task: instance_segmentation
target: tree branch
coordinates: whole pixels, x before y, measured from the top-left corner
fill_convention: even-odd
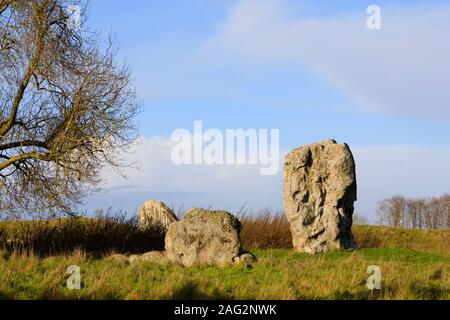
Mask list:
[[[3,145],[0,145],[0,151],[2,151],[10,149],[25,147],[34,147],[47,148],[47,144],[45,142],[32,140],[28,140],[24,141],[21,141],[8,143]]]
[[[3,12],[7,10],[8,7],[12,4],[13,0],[0,0],[0,15],[4,13]]]
[[[44,41],[46,33],[48,30],[48,26],[42,27],[42,25],[38,25],[37,31],[36,48],[35,53],[32,58],[29,65],[24,77],[21,82],[13,101],[11,113],[7,121],[1,124],[0,131],[0,139],[2,139],[14,125],[17,115],[20,103],[22,100],[26,89],[34,72],[38,66],[40,61],[44,46]]]
[[[17,162],[29,159],[34,159],[44,161],[52,161],[53,157],[48,153],[29,152],[31,153],[26,153],[15,156],[10,158],[10,159],[0,163],[0,171],[12,165]]]

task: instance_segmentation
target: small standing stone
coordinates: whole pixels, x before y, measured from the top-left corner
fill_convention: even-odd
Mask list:
[[[166,232],[170,224],[174,222],[178,221],[178,219],[174,213],[167,205],[160,201],[153,200],[149,200],[144,203],[139,209],[138,216],[139,228],[144,230],[149,229],[159,229],[164,232]]]

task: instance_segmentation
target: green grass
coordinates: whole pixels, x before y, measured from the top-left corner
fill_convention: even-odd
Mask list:
[[[131,264],[114,260],[108,257],[102,258],[91,257],[80,251],[70,255],[39,258],[14,254],[4,259],[0,266],[0,298],[7,299],[426,299],[450,299],[450,255],[443,253],[427,253],[410,249],[382,248],[369,248],[356,251],[341,251],[316,255],[300,254],[288,249],[264,249],[252,250],[259,260],[251,269],[244,266],[214,267],[201,266],[185,268],[176,265],[162,266],[146,262],[136,262]],[[369,265],[378,265],[382,271],[382,290],[371,292],[365,285],[367,277],[366,270]],[[75,264],[81,267],[82,290],[70,290],[66,288],[66,267]]]
[[[98,219],[65,219],[31,222],[0,222],[0,299],[450,299],[450,230],[410,230],[395,228],[368,226],[354,226],[353,230],[359,249],[355,251],[337,251],[315,255],[295,253],[292,249],[289,227],[286,220],[281,217],[272,218],[268,215],[260,215],[255,218],[242,218],[243,229],[241,235],[243,245],[258,257],[258,262],[251,268],[236,265],[222,268],[205,266],[185,268],[177,265],[163,266],[146,262],[136,262],[132,264],[115,260],[109,257],[110,252],[138,253],[163,249],[163,238],[157,230],[145,232],[139,230],[133,221]],[[77,265],[81,268],[82,290],[70,290],[66,288],[66,270],[69,265]],[[380,266],[382,273],[382,290],[371,291],[366,287],[367,269],[371,265]]]
[[[359,225],[355,225],[352,229],[359,247],[364,248],[405,248],[414,249],[420,251],[433,253],[433,252],[450,254],[450,229],[444,230],[430,230],[408,229],[379,226]]]

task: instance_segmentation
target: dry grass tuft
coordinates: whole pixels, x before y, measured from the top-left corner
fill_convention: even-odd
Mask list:
[[[95,219],[85,218],[75,218],[57,219],[45,221],[9,221],[0,223],[0,249],[7,253],[16,251],[21,252],[32,252],[40,257],[70,253],[76,250],[81,250],[90,253],[106,254],[111,252],[130,253],[139,253],[154,250],[162,250],[164,246],[164,234],[159,230],[142,231],[138,229],[135,219],[127,219],[122,216],[99,216]]]
[[[261,249],[274,248],[292,248],[292,238],[289,224],[283,213],[279,212],[272,213],[269,209],[263,209],[255,214],[251,214],[244,212],[239,213],[238,217],[242,224],[241,239],[244,248],[257,248]]]

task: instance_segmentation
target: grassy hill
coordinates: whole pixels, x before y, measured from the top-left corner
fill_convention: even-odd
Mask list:
[[[355,225],[353,228],[353,233],[360,248],[400,248],[411,249],[423,252],[432,253],[443,253],[450,254],[450,230],[429,230],[407,229],[379,226]]]
[[[7,299],[189,299],[195,298],[206,299],[214,298],[233,299],[450,299],[450,230],[430,231],[368,226],[354,226],[354,233],[360,248],[355,251],[337,251],[313,256],[293,252],[288,241],[282,221],[278,221],[278,226],[266,226],[272,233],[258,232],[260,238],[251,230],[255,228],[255,220],[243,220],[242,238],[246,247],[258,257],[258,262],[250,268],[240,265],[221,268],[204,266],[185,268],[175,265],[163,266],[146,262],[130,263],[113,259],[108,253],[109,248],[103,248],[102,253],[82,249],[71,252],[39,255],[4,249],[0,266],[0,298]],[[34,228],[23,229],[24,222],[0,223],[0,232],[5,240],[11,230],[28,230],[29,234],[23,237],[25,242],[32,243],[31,235],[53,235],[46,240],[52,242],[78,240],[77,246],[84,248],[82,242],[94,237],[104,245],[108,244],[107,238],[117,236],[111,231],[105,231],[106,225],[94,220],[82,220],[85,229],[75,229],[74,223],[61,220],[57,223],[44,223]],[[66,288],[66,268],[70,265],[79,265],[81,270],[82,290],[70,290]],[[366,287],[368,265],[378,265],[382,272],[382,289],[371,291]],[[68,237],[65,230],[89,230],[88,235]],[[130,243],[135,243],[142,235],[134,234]],[[116,226],[124,234],[137,231],[131,227],[125,232]],[[122,243],[122,247],[114,245],[123,251],[127,246]],[[59,235],[54,232],[59,229]]]

